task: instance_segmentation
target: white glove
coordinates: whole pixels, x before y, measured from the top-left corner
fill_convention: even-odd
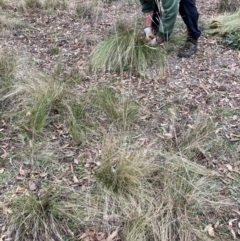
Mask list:
[[[158,42],[157,44],[156,38],[154,38],[150,41],[150,45],[154,47],[157,46]]]
[[[146,39],[149,41],[153,39],[154,39],[154,34],[152,32],[152,27],[147,27],[143,29],[145,30],[144,31],[146,35]]]
[[[150,45],[154,47],[158,45],[159,45],[163,44],[164,40],[163,38],[159,37],[157,37],[156,39],[156,37],[154,38],[150,41]],[[157,38],[158,38],[158,42],[157,39]]]

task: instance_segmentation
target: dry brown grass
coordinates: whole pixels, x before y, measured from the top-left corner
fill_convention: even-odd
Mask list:
[[[178,240],[182,241],[199,240],[209,240],[199,227],[204,216],[213,212],[220,215],[221,211],[227,208],[230,204],[224,197],[219,194],[221,188],[217,183],[217,179],[210,170],[178,155],[171,153],[160,153],[160,160],[152,160],[153,150],[148,150],[148,155],[145,149],[140,149],[123,146],[126,141],[116,144],[112,138],[103,142],[101,157],[101,165],[96,174],[96,178],[100,184],[100,190],[104,195],[100,197],[103,213],[108,214],[110,218],[115,217],[118,222],[125,224],[122,232],[123,240],[135,241],[140,240],[152,240],[156,241],[165,240]],[[194,217],[198,216],[198,222]]]
[[[73,190],[55,186],[51,186],[44,190],[40,193],[36,194],[30,192],[26,192],[19,196],[13,198],[5,204],[9,211],[9,214],[7,219],[8,227],[8,236],[20,241],[28,239],[35,240],[49,240],[54,237],[55,239],[63,241],[65,236],[73,236],[73,232],[80,228],[83,216],[82,217],[81,201],[80,199]]]

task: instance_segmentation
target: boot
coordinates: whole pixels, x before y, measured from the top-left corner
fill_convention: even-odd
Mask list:
[[[178,53],[178,57],[183,58],[188,58],[197,52],[197,50],[198,40],[196,39],[190,38],[192,37],[187,37],[185,44],[179,51]]]

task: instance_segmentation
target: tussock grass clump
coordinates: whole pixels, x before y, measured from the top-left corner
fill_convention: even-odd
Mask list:
[[[207,33],[212,34],[226,35],[226,34],[238,31],[240,31],[240,11],[233,13],[227,13],[223,15],[219,15],[218,17],[214,17],[211,21],[209,26],[206,30]]]
[[[157,71],[162,71],[165,64],[166,58],[165,52],[162,48],[158,47],[154,48],[148,45],[143,37],[138,34],[135,27],[131,26],[126,26],[123,24],[119,24],[121,25],[117,26],[115,32],[110,34],[110,36],[96,46],[92,53],[91,52],[90,62],[89,62],[91,70],[96,71],[103,71],[101,72],[112,71],[121,72],[127,70],[135,71],[139,74],[145,76],[148,74],[152,67],[156,67]]]
[[[0,12],[1,16],[0,14],[0,30],[4,29],[9,30],[14,30],[21,29],[27,27],[29,28],[29,25],[20,20],[16,18]]]
[[[46,83],[40,83],[39,88],[37,89],[33,89],[31,90],[35,92],[32,92],[33,104],[31,107],[29,114],[30,122],[30,126],[32,127],[34,131],[39,131],[45,126],[47,117],[48,117],[51,110],[57,103],[61,102],[60,97],[61,99],[62,89],[58,84],[54,83],[49,84],[49,81],[46,86]],[[28,91],[27,88],[26,91]],[[43,84],[42,86],[40,85]]]
[[[22,69],[16,75],[15,83],[8,87],[8,91],[2,98],[3,101],[8,100],[14,108],[14,112],[17,119],[17,125],[32,134],[39,132],[51,122],[57,119],[54,118],[62,118],[68,127],[69,133],[71,134],[74,141],[79,144],[82,142],[84,135],[84,130],[90,126],[90,121],[86,121],[87,117],[84,102],[81,97],[77,96],[70,92],[66,85],[57,78],[61,74],[51,76],[33,73],[32,70],[29,71]]]
[[[165,165],[162,167],[161,174],[161,184],[162,182],[161,194],[159,194],[159,201],[153,209],[152,216],[156,218],[151,219],[152,230],[154,230],[156,236],[155,240],[178,240],[182,241],[199,240],[208,240],[208,236],[204,235],[199,227],[201,227],[201,221],[205,220],[209,213],[213,212],[220,215],[220,210],[230,204],[224,201],[224,197],[221,197],[220,192],[220,187],[216,188],[217,181],[211,176],[211,172],[199,165],[192,163],[192,162],[178,156],[171,155],[171,158],[167,155],[163,155],[166,159]],[[195,219],[198,215],[199,220]]]
[[[73,232],[81,226],[81,209],[79,204],[80,200],[75,194],[73,190],[56,187],[49,187],[48,189],[42,190],[41,194],[35,194],[27,192],[18,197],[13,198],[8,204],[9,209],[11,209],[11,213],[7,219],[10,236],[14,237],[14,240],[52,240],[52,239],[61,241],[66,240],[64,237],[73,237]]]
[[[147,152],[137,148],[131,148],[131,144],[127,147],[125,142],[121,143],[117,143],[111,138],[103,141],[101,156],[101,164],[95,175],[98,182],[100,195],[98,201],[98,209],[101,210],[107,221],[100,225],[116,225],[116,223],[122,227],[121,237],[125,240],[129,241],[150,240],[158,241],[169,240],[189,241],[194,240],[209,240],[208,236],[202,231],[205,227],[204,222],[213,222],[217,220],[207,220],[209,215],[214,212],[216,216],[221,216],[222,211],[231,205],[224,197],[220,195],[221,186],[216,178],[211,171],[202,166],[192,162],[182,156],[171,153],[159,153],[159,157],[152,158],[154,150],[147,150],[151,153],[151,157]]]
[[[20,105],[25,106],[25,120],[28,124],[30,128],[33,132],[37,132],[41,131],[46,124],[46,122],[52,109],[60,104],[62,99],[64,89],[62,85],[45,76],[29,77],[22,81],[16,82],[12,90],[3,98],[9,98],[15,96],[15,102],[17,98]]]
[[[88,127],[90,125],[89,120],[87,124],[87,120],[86,111],[83,105],[77,102],[75,103],[70,103],[65,105],[65,106],[67,110],[68,116],[69,130],[71,135],[73,139],[77,144],[81,144],[83,142],[85,134],[84,133],[84,132]]]
[[[96,0],[93,0],[89,1],[85,1],[81,2],[76,5],[76,14],[78,17],[85,18],[90,18],[88,19],[101,15],[102,11],[101,10],[101,1]]]
[[[147,179],[151,177],[151,175],[157,167],[157,165],[150,161],[146,161],[142,156],[142,152],[133,152],[129,149],[123,147],[128,143],[117,143],[114,139],[110,138],[106,138],[102,145],[101,157],[101,161],[102,165],[96,174],[96,178],[103,184],[103,186],[111,190],[116,193],[120,193],[124,195],[128,195],[129,194],[138,196],[139,192],[137,190],[141,189],[143,184],[147,184]]]
[[[129,126],[134,123],[137,119],[138,118],[139,108],[136,103],[126,98],[122,97],[118,97],[116,91],[112,88],[104,86],[96,89],[92,91],[91,96],[92,103],[97,106],[97,108],[104,112],[105,114],[111,121],[121,125],[122,126]]]

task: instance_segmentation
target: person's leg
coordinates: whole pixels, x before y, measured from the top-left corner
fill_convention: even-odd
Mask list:
[[[145,21],[145,27],[152,27],[152,21],[153,15],[153,11],[149,11],[151,12],[145,13],[143,14]]]
[[[140,0],[140,1],[142,8],[142,12],[144,16],[145,20],[145,27],[151,27],[152,23],[153,13],[155,4],[155,0]]]
[[[140,0],[141,6],[142,6],[142,10],[145,21],[145,26],[144,31],[146,36],[146,40],[148,41],[152,41],[155,37],[155,34],[158,32],[159,24],[158,20],[156,16],[158,14],[159,10],[158,11],[158,6],[155,1],[157,0]]]
[[[157,33],[159,28],[160,21],[162,14],[160,6],[160,1],[156,0],[154,6],[152,21],[152,28],[155,33]]]
[[[181,0],[179,4],[179,12],[183,20],[187,27],[188,33],[187,41],[186,42],[185,46],[181,49],[180,50],[178,56],[181,57],[189,57],[195,53],[196,53],[197,49],[197,41],[201,34],[201,32],[198,27],[198,22],[199,14],[196,7],[195,0]]]

